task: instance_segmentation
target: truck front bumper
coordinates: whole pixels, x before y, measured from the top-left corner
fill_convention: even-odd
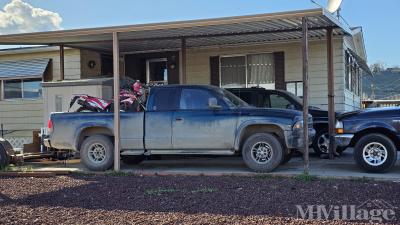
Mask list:
[[[286,145],[288,149],[299,149],[299,150],[303,149],[304,143],[304,134],[303,130],[298,130],[296,131],[285,131],[285,137]],[[311,145],[316,134],[316,133],[315,129],[311,128],[309,128],[308,131],[309,135],[308,140],[309,145]]]
[[[336,135],[335,138],[336,145],[340,147],[346,147],[350,145],[352,138],[353,140],[354,135],[352,134],[339,134],[341,135]]]

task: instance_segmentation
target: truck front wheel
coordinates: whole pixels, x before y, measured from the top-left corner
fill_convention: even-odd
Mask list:
[[[354,149],[354,158],[357,164],[363,169],[369,172],[384,172],[388,170],[393,167],[397,159],[397,150],[392,140],[386,136],[381,134],[370,134],[361,138],[357,143]]]
[[[105,171],[111,168],[113,164],[114,158],[113,150],[113,145],[109,137],[102,135],[94,135],[85,139],[82,145],[80,154],[81,160],[85,167],[92,171]]]
[[[283,149],[281,144],[277,138],[274,135],[266,133],[258,133],[250,136],[245,142],[243,146],[242,152],[242,156],[245,163],[248,167],[257,172],[270,172],[277,168],[283,160]]]

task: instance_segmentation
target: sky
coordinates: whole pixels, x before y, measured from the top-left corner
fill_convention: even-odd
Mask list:
[[[0,34],[29,32],[53,30],[122,25],[155,22],[163,22],[180,20],[199,19],[276,12],[314,8],[318,7],[309,0],[0,0]],[[362,26],[368,57],[368,63],[383,62],[389,67],[400,65],[400,10],[400,0],[343,0],[341,13],[350,26]],[[324,6],[327,0],[315,0]]]

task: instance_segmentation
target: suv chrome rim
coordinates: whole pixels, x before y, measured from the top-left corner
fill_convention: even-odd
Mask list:
[[[106,157],[106,149],[103,145],[99,143],[95,143],[95,144],[90,145],[88,153],[89,158],[92,162],[96,163],[100,163],[104,161]]]
[[[268,143],[264,142],[259,142],[254,145],[253,146],[251,150],[251,156],[253,160],[260,164],[266,164],[270,162],[272,158],[273,154],[273,152],[272,148]]]
[[[370,143],[364,147],[363,152],[363,158],[366,163],[372,166],[379,166],[385,163],[387,159],[388,155],[388,153],[386,147],[380,143],[376,142],[372,142],[374,143]]]
[[[329,135],[328,133],[325,133],[319,137],[318,140],[318,146],[319,150],[323,153],[328,153],[329,145],[330,144]]]

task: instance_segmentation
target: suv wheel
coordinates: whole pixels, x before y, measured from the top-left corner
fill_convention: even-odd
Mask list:
[[[90,170],[93,171],[105,171],[111,168],[113,164],[114,158],[113,150],[113,145],[109,137],[102,135],[94,135],[85,139],[82,145],[80,154],[82,163]]]
[[[369,172],[385,172],[393,167],[396,162],[397,158],[397,150],[394,144],[391,139],[384,135],[380,134],[369,134],[360,139],[357,143],[354,149],[354,157],[357,164],[363,169]]]
[[[329,133],[327,129],[325,128],[319,131],[318,131],[315,137],[311,147],[312,147],[315,153],[319,156],[323,154],[329,154],[329,148],[330,142]],[[346,150],[346,148],[337,146],[336,149],[336,153],[341,154]]]
[[[329,137],[329,133],[327,129],[323,129],[318,131],[313,142],[312,147],[317,155],[326,154],[330,153],[329,152],[329,146],[330,142]]]
[[[283,160],[283,149],[281,144],[277,138],[271,134],[263,133],[258,133],[250,136],[246,141],[243,146],[242,151],[242,156],[244,161],[247,166],[257,172],[270,172],[280,165]]]

